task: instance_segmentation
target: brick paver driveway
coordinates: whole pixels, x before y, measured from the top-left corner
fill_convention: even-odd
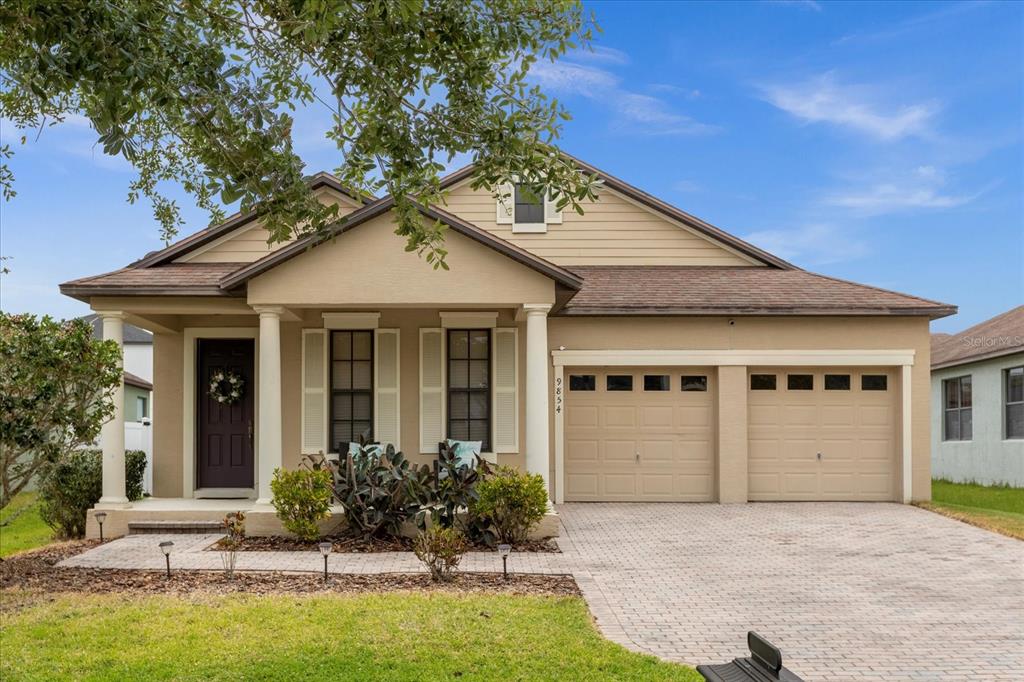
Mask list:
[[[920,509],[895,504],[791,503],[734,505],[698,504],[577,504],[558,507],[568,535],[559,540],[603,632],[635,650],[689,663],[720,662],[745,653],[745,631],[754,629],[782,647],[787,665],[806,679],[932,680],[947,679],[1024,680],[1024,544]]]

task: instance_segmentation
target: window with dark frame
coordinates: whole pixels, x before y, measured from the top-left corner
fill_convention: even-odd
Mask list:
[[[643,391],[670,391],[670,379],[669,375],[644,375],[643,382]]]
[[[606,380],[606,391],[633,391],[633,375],[607,375]]]
[[[813,390],[814,380],[814,376],[811,374],[787,374],[787,390]]]
[[[544,192],[542,187],[516,183],[514,190],[514,223],[537,224],[545,222]]]
[[[824,389],[827,391],[847,391],[851,389],[851,376],[848,374],[824,374]]]
[[[373,331],[349,331],[331,331],[331,411],[330,436],[331,452],[346,453],[350,442],[373,442]]]
[[[1024,366],[1005,369],[1004,372],[1005,439],[1024,439]]]
[[[695,375],[689,376],[685,375],[680,377],[681,391],[698,391],[702,392],[707,391],[707,376],[703,375]]]
[[[887,375],[876,375],[866,374],[861,376],[861,391],[887,391]]]
[[[750,374],[750,390],[776,390],[776,375],[772,374]]]
[[[972,380],[970,375],[942,380],[944,416],[943,441],[967,441],[972,440],[973,431],[972,398]]]
[[[596,391],[596,375],[569,375],[569,391]]]
[[[454,440],[469,441],[482,441],[481,450],[487,453],[490,449],[491,425],[491,342],[489,329],[456,330],[450,328],[447,335],[447,392],[448,404],[447,437]]]

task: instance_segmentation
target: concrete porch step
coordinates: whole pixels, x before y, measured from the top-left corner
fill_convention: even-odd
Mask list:
[[[128,535],[151,534],[204,534],[215,533],[223,531],[223,524],[218,521],[133,521],[128,523]]]

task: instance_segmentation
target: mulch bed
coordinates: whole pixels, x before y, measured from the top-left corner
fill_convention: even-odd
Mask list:
[[[95,546],[99,541],[80,541],[49,546],[39,550],[19,554],[0,562],[0,590],[18,592],[0,601],[0,610],[20,609],[61,592],[189,595],[199,593],[220,594],[229,593],[268,594],[378,593],[407,590],[455,593],[496,593],[517,595],[575,596],[581,593],[572,576],[510,574],[508,582],[498,573],[457,573],[451,583],[433,583],[427,574],[384,574],[372,575],[330,574],[326,580],[318,573],[237,572],[232,579],[222,571],[173,571],[170,579],[161,571],[82,568],[57,568],[55,563]]]
[[[404,537],[373,538],[367,539],[341,535],[324,537],[323,540],[333,542],[333,553],[373,553],[413,551],[413,539]],[[236,551],[319,551],[318,545],[320,541],[306,542],[293,538],[282,536],[267,536],[263,537],[245,536]],[[515,552],[538,552],[561,553],[554,539],[528,541],[514,547]],[[484,545],[476,545],[471,548],[470,552],[495,552],[495,548]],[[219,542],[208,547],[206,551],[221,551]]]

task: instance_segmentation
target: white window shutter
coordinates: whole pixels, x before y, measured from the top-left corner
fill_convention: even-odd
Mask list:
[[[496,224],[512,224],[514,221],[514,188],[512,184],[504,183],[498,186],[496,205]]]
[[[493,449],[495,453],[517,453],[519,449],[518,444],[519,427],[518,416],[518,345],[516,328],[495,328],[493,333],[494,380],[493,395]]]
[[[438,444],[445,438],[445,377],[444,366],[445,358],[444,329],[424,328],[420,330],[419,365],[419,383],[420,403],[419,426],[419,447],[421,453],[437,454]]]
[[[302,433],[301,449],[303,454],[327,453],[328,449],[327,423],[328,403],[327,398],[328,356],[327,331],[323,329],[303,329],[302,334],[302,401],[301,405]]]
[[[549,225],[552,224],[560,224],[563,222],[562,217],[562,211],[557,209],[557,202],[553,196],[549,193],[545,203],[545,223]]]
[[[383,445],[392,444],[396,450],[400,450],[400,333],[399,329],[375,329],[374,406],[374,439]]]

